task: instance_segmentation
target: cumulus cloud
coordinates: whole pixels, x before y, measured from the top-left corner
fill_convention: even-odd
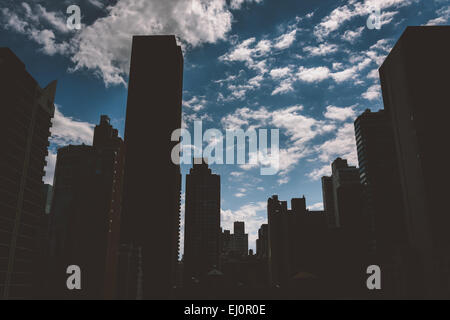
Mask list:
[[[334,53],[338,50],[338,46],[334,44],[319,44],[317,47],[307,46],[303,48],[304,51],[309,53],[312,56],[324,56],[329,54]]]
[[[314,27],[314,34],[319,40],[323,40],[346,23],[356,17],[367,16],[371,13],[373,8],[379,8],[382,12],[381,20],[383,25],[391,21],[396,12],[384,12],[382,11],[388,8],[399,8],[410,4],[415,0],[365,0],[363,3],[355,0],[351,0],[346,4],[338,7],[331,11],[331,13],[323,18],[319,24]]]
[[[95,125],[90,123],[77,120],[72,117],[65,116],[60,110],[60,106],[56,106],[54,118],[52,120],[51,136],[50,141],[55,144],[61,146],[72,144],[92,144],[93,138],[94,129]]]
[[[296,35],[297,31],[295,28],[294,30],[282,35],[278,38],[275,41],[274,47],[278,49],[284,49],[288,48],[292,45],[295,40]]]
[[[355,117],[355,113],[354,106],[340,108],[335,106],[330,105],[326,107],[326,111],[324,114],[325,117],[329,119],[343,121],[349,118],[353,119]]]
[[[381,98],[381,88],[379,84],[375,84],[371,86],[362,94],[362,97],[366,99],[371,101],[377,99]]]
[[[225,128],[230,130],[254,128],[276,128],[280,129],[280,134],[284,135],[287,139],[285,146],[280,146],[278,167],[280,176],[285,176],[297,165],[299,160],[309,155],[313,152],[313,148],[311,144],[312,140],[318,136],[333,130],[334,126],[322,120],[315,119],[302,114],[303,106],[297,105],[271,111],[263,107],[256,110],[252,110],[246,107],[238,109],[234,112],[222,118],[221,122]],[[260,152],[257,154],[249,154],[250,158],[257,161],[240,166],[243,170],[248,170],[262,166],[273,165],[270,161],[274,159],[268,159]],[[287,180],[281,180],[281,182],[287,182]]]
[[[98,19],[91,25],[85,27],[76,35],[74,40],[77,44],[79,50],[71,57],[74,64],[73,71],[85,68],[94,71],[103,78],[106,85],[125,83],[124,76],[128,74],[132,35],[171,34],[175,34],[183,45],[187,47],[194,47],[206,43],[212,43],[225,38],[227,32],[231,29],[232,15],[228,8],[225,0],[182,0],[164,1],[154,0],[146,1],[120,0],[113,6],[107,7],[108,15]]]

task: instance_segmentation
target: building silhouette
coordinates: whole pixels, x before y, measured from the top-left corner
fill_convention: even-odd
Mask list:
[[[364,203],[364,209],[368,224],[368,232],[369,248],[371,264],[377,264],[383,271],[383,292],[385,297],[405,297],[407,292],[407,272],[409,265],[407,258],[410,254],[407,249],[406,220],[402,197],[402,192],[394,141],[394,136],[390,118],[384,110],[372,112],[368,109],[355,119],[355,132],[359,165],[360,181],[363,187]]]
[[[40,87],[36,80],[27,72],[24,63],[8,48],[0,48],[0,86],[2,94],[0,125],[0,144],[2,148],[0,155],[0,295],[4,299],[32,298],[38,295],[35,280],[40,276],[35,273],[37,259],[40,255],[39,239],[45,224],[43,181],[45,161],[47,155],[48,139],[50,135],[51,120],[54,114],[54,101],[57,81],[53,81],[44,88]]]
[[[179,142],[171,140],[172,131],[181,127],[181,114],[183,67],[183,58],[181,48],[177,45],[175,36],[133,36],[129,79],[125,131],[126,158],[124,177],[122,226],[121,239],[124,248],[141,248],[142,259],[143,299],[167,298],[174,284],[179,251],[180,205],[181,176],[179,165],[173,163],[171,157],[172,148]],[[134,294],[123,298],[133,299],[137,297]],[[129,284],[132,288],[136,284]],[[129,279],[138,279],[134,276]]]
[[[291,199],[291,209],[288,209],[286,201],[279,201],[277,194],[268,199],[268,235],[269,281],[271,285],[283,288],[288,288],[294,286],[298,275],[307,274],[318,278],[325,272],[321,268],[325,266],[325,261],[321,259],[327,255],[324,252],[326,243],[327,223],[326,216],[323,211],[311,211],[306,208],[306,197]]]
[[[202,161],[194,161],[193,167],[190,169],[190,173],[186,175],[185,219],[184,260],[184,285],[189,286],[193,279],[201,279],[205,277],[209,271],[219,266],[220,243],[221,234],[220,223],[220,176],[213,173],[204,160]]]
[[[394,132],[394,139],[406,213],[407,233],[410,244],[415,251],[417,260],[414,264],[418,269],[415,273],[416,296],[432,298],[450,296],[450,234],[448,230],[450,219],[448,214],[447,185],[447,169],[448,157],[444,155],[449,135],[447,127],[449,115],[448,104],[450,92],[448,88],[448,77],[450,70],[450,47],[447,40],[450,35],[450,26],[428,26],[424,27],[408,27],[401,36],[379,69],[384,105],[386,111],[391,119]]]
[[[245,222],[243,221],[235,221],[233,225],[233,234],[231,234],[230,243],[230,251],[236,254],[244,256],[248,255],[248,234],[245,233]]]
[[[88,299],[115,298],[120,229],[121,190],[123,171],[123,141],[118,135],[118,131],[111,126],[107,116],[101,116],[100,124],[94,130],[94,146],[82,145],[71,145],[58,149],[54,183],[54,195],[51,212],[50,235],[51,285],[53,298]],[[82,290],[67,290],[66,283],[66,270],[69,265],[76,265],[80,267],[82,275],[81,279]]]
[[[261,258],[267,258],[268,254],[268,224],[262,224],[258,231],[258,237],[256,241],[256,255]]]
[[[360,182],[359,169],[354,166],[349,166],[347,160],[338,158],[332,162],[332,175],[329,177],[323,177],[322,180],[323,199],[325,212],[328,217],[328,227],[327,264],[334,266],[328,274],[330,277],[328,282],[332,291],[339,295],[342,298],[346,298],[358,296],[365,287],[364,279],[367,265],[366,260],[366,255],[368,250],[367,229],[367,222],[364,216],[363,197],[363,188]]]

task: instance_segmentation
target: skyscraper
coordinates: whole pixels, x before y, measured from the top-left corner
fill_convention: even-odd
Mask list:
[[[181,175],[179,165],[172,163],[171,152],[178,142],[171,140],[172,131],[181,127],[181,114],[183,67],[182,49],[177,45],[175,36],[133,36],[129,78],[125,133],[126,156],[124,178],[121,243],[137,248],[141,246],[143,282],[143,298],[167,298],[175,282],[176,266],[179,248],[180,206]]]
[[[292,284],[293,279],[299,272],[306,272],[312,274],[323,274],[322,267],[326,265],[322,261],[322,257],[325,257],[324,250],[327,229],[326,216],[323,211],[309,211],[306,207],[306,201],[305,197],[291,199],[291,209],[287,209],[287,201],[278,201],[278,196],[275,195],[268,199],[268,227],[269,275],[271,285],[278,285],[285,288]]]
[[[230,245],[231,247],[231,251],[237,254],[245,256],[248,255],[248,234],[245,233],[245,222],[241,221],[235,221],[233,226],[234,226],[233,234],[231,236],[231,241]]]
[[[394,132],[394,138],[406,216],[408,238],[412,247],[417,253],[417,260],[415,264],[419,267],[416,273],[415,287],[420,295],[427,297],[450,297],[450,234],[448,230],[450,223],[448,212],[448,158],[445,154],[449,136],[448,128],[450,92],[448,86],[448,78],[450,71],[450,48],[448,41],[450,34],[450,26],[426,26],[424,27],[408,27],[389,54],[379,70],[385,109],[391,119]]]
[[[123,173],[123,141],[118,135],[117,130],[110,125],[108,117],[102,115],[100,124],[95,128],[94,137],[94,146],[82,145],[78,146],[70,145],[59,149],[55,171],[54,197],[51,211],[50,244],[50,254],[52,262],[52,284],[54,297],[61,298],[74,298],[91,299],[114,298],[119,241],[121,198],[121,184]],[[82,274],[82,290],[67,290],[66,283],[66,270],[69,265],[76,265],[80,267]]]
[[[267,258],[268,254],[268,224],[262,224],[258,231],[258,237],[256,241],[256,255],[261,258]]]
[[[47,155],[48,139],[50,135],[51,119],[55,113],[54,101],[56,89],[56,81],[52,82],[42,89],[34,78],[26,71],[25,66],[15,54],[8,48],[0,48],[0,86],[2,103],[0,107],[0,144],[2,149],[0,154],[0,296],[5,299],[24,298],[36,297],[34,280],[39,276],[33,273],[35,269],[34,264],[39,253],[38,239],[44,216],[43,204],[44,200],[44,185],[42,179],[44,175],[45,159]]]
[[[207,163],[203,161],[198,165],[194,160],[194,164],[186,178],[185,222],[184,263],[184,284],[188,286],[191,281],[192,277],[199,279],[203,277],[214,268],[217,268],[219,264],[220,239],[221,235],[220,226],[220,176],[212,173]]]
[[[407,254],[406,246],[407,242],[406,231],[406,224],[397,159],[394,142],[393,130],[390,119],[384,110],[372,112],[368,109],[355,120],[355,131],[359,164],[360,180],[363,187],[365,214],[367,218],[372,262],[380,266],[383,270],[384,280],[383,292],[390,296],[404,296],[406,289],[401,284],[401,275],[407,268],[405,259]]]
[[[322,177],[322,186],[324,197],[324,208],[328,216],[328,222],[330,227],[350,227],[350,225],[357,223],[357,220],[361,218],[362,212],[362,189],[359,178],[359,172],[358,168],[348,165],[347,160],[338,158],[332,162],[332,177]]]

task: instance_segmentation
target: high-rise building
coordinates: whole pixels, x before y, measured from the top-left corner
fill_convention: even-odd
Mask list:
[[[353,224],[357,224],[362,215],[362,189],[359,177],[359,172],[358,168],[348,165],[347,160],[338,158],[332,162],[332,177],[322,177],[322,188],[324,196],[324,210],[326,211],[328,218],[327,218],[329,226],[338,228],[343,227],[349,227]]]
[[[401,273],[407,269],[405,258],[407,254],[406,220],[403,203],[393,131],[391,120],[385,111],[372,112],[368,109],[355,120],[355,131],[359,164],[360,181],[363,187],[364,201],[364,209],[368,224],[371,258],[374,264],[379,265],[383,269],[384,281],[383,292],[391,296],[404,296],[406,288],[402,288]]]
[[[39,254],[39,241],[37,241],[44,216],[43,205],[44,201],[43,184],[45,161],[49,144],[48,139],[50,135],[51,120],[54,114],[54,101],[56,89],[56,81],[52,82],[42,89],[37,82],[26,70],[24,63],[8,48],[0,48],[0,90],[1,94],[0,139],[1,150],[0,155],[0,297],[7,299],[31,298],[37,296],[34,281],[39,275],[34,274],[35,268],[34,264]]]
[[[268,254],[268,224],[262,224],[258,231],[258,237],[256,241],[256,255],[261,258],[267,258]]]
[[[241,221],[235,221],[234,224],[234,228],[232,236],[231,234],[230,251],[236,254],[245,256],[248,255],[248,234],[245,233],[245,222]]]
[[[421,297],[450,297],[450,234],[448,230],[450,223],[448,204],[448,176],[447,172],[448,158],[445,154],[449,136],[448,125],[450,92],[448,86],[448,78],[450,71],[450,48],[448,41],[450,34],[450,26],[425,26],[421,27],[408,27],[401,36],[387,57],[379,70],[384,104],[386,110],[392,122],[395,145],[406,217],[408,239],[417,256],[414,286]]]
[[[118,135],[118,131],[111,126],[108,117],[102,115],[100,124],[95,128],[93,146],[82,145],[78,146],[71,145],[58,149],[57,161],[55,171],[54,195],[51,212],[50,241],[50,254],[52,270],[51,284],[54,297],[61,298],[76,298],[91,299],[112,298],[116,297],[116,286],[120,228],[121,196],[121,190],[123,171],[123,141]],[[69,265],[76,265],[80,267],[82,275],[82,290],[67,290],[66,283],[66,270]]]
[[[291,209],[287,209],[287,201],[278,201],[278,196],[275,195],[268,199],[268,242],[269,274],[271,285],[280,286],[285,288],[292,284],[293,280],[297,274],[302,273],[312,274],[316,276],[324,273],[323,267],[326,265],[321,259],[327,255],[324,252],[326,241],[326,235],[327,229],[326,216],[323,211],[309,211],[306,207],[306,197],[291,199]]]
[[[212,173],[207,163],[203,161],[194,161],[193,168],[190,169],[190,173],[186,175],[185,219],[184,260],[184,283],[187,287],[191,282],[192,278],[199,279],[203,278],[211,270],[218,267],[219,263],[221,229],[220,228],[220,176]]]
[[[340,297],[346,298],[352,296],[357,296],[363,288],[363,277],[365,273],[366,251],[367,251],[366,226],[363,209],[363,188],[360,182],[359,171],[355,166],[349,166],[347,160],[338,158],[332,162],[332,176],[322,178],[322,187],[324,195],[324,207],[327,217],[329,230],[328,259],[328,264],[333,265],[332,273],[334,276],[330,278],[330,285],[339,291],[340,289]]]
[[[329,176],[324,176],[321,178],[322,184],[322,188],[323,202],[324,210],[326,213],[327,219],[327,223],[330,228],[334,228],[337,227],[335,208],[334,194],[333,187],[333,178]]]
[[[133,36],[129,79],[125,131],[126,156],[124,177],[122,227],[121,238],[122,244],[135,248],[141,247],[142,260],[143,298],[167,298],[175,282],[176,270],[179,252],[180,204],[181,178],[179,165],[173,163],[171,157],[172,150],[179,142],[171,140],[172,132],[181,127],[182,82],[183,78],[183,58],[181,48],[177,45],[175,36]]]

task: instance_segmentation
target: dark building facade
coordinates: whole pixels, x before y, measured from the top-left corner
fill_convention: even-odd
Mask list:
[[[417,254],[415,287],[418,295],[426,297],[450,297],[450,234],[448,230],[450,223],[447,195],[448,185],[447,171],[448,157],[444,155],[449,135],[448,127],[450,92],[448,86],[448,76],[450,72],[450,47],[447,40],[450,35],[450,26],[427,26],[423,27],[408,27],[402,35],[383,63],[379,71],[385,109],[391,119],[394,132],[394,138],[406,217],[408,240]]]
[[[368,249],[367,230],[367,224],[364,214],[363,188],[360,182],[359,169],[354,166],[349,166],[347,160],[338,158],[332,162],[332,173],[331,177],[322,177],[322,188],[324,196],[324,209],[327,216],[329,232],[328,230],[329,242],[327,246],[327,253],[328,264],[334,266],[329,275],[333,275],[328,282],[333,289],[343,298],[347,298],[353,296],[357,296],[365,287],[364,278],[367,265],[366,260],[366,254]]]
[[[287,202],[278,200],[278,196],[275,195],[268,199],[268,251],[270,284],[273,286],[279,286],[285,288],[292,286],[295,282],[296,276],[300,274],[307,274],[319,278],[325,273],[322,268],[326,266],[325,262],[322,258],[326,256],[324,252],[327,241],[327,225],[326,216],[323,211],[311,211],[307,210],[305,197],[291,199],[291,209],[287,209]]]
[[[112,298],[116,297],[116,287],[120,226],[121,198],[121,190],[123,171],[123,141],[118,135],[117,130],[110,125],[108,117],[102,115],[100,124],[95,128],[93,146],[81,145],[77,146],[71,145],[58,149],[54,183],[54,195],[51,212],[50,233],[51,284],[53,297],[91,299]],[[68,290],[66,286],[66,268],[71,265],[78,265],[81,270],[81,280],[82,290]]]
[[[125,131],[126,157],[124,178],[122,227],[121,238],[122,244],[135,248],[142,247],[143,297],[147,299],[168,297],[175,280],[179,249],[180,207],[181,176],[179,165],[173,163],[171,157],[172,150],[178,142],[170,140],[173,131],[181,127],[181,115],[183,68],[183,58],[181,48],[177,45],[175,36],[133,36],[131,59],[129,78]],[[126,298],[135,299],[134,295]]]
[[[39,254],[39,238],[45,223],[43,181],[45,162],[50,134],[51,120],[54,114],[54,100],[56,89],[56,81],[52,82],[42,89],[34,78],[26,71],[25,66],[15,54],[8,48],[0,48],[0,90],[1,94],[0,139],[1,150],[0,155],[0,296],[5,299],[33,298],[37,296],[35,281],[39,276],[33,272],[38,269],[35,264]]]
[[[236,254],[245,256],[248,255],[248,234],[245,233],[245,222],[241,221],[235,221],[233,225],[233,233],[231,236],[230,247],[230,251],[234,252]]]
[[[384,110],[373,112],[367,110],[357,118],[354,124],[359,164],[360,181],[363,187],[364,203],[364,213],[367,219],[369,233],[368,235],[371,264],[379,265],[383,271],[383,291],[387,296],[394,297],[405,296],[407,289],[405,285],[407,281],[405,273],[408,268],[406,259],[408,255],[406,231],[406,222],[394,140],[393,130],[390,119]]]
[[[220,226],[220,176],[212,173],[207,163],[202,161],[198,164],[194,164],[186,178],[185,222],[184,261],[184,283],[188,287],[192,278],[199,279],[203,278],[209,271],[219,266],[220,244],[221,231]]]
[[[258,237],[256,241],[256,255],[260,258],[267,258],[268,254],[268,224],[262,224],[258,231]]]

